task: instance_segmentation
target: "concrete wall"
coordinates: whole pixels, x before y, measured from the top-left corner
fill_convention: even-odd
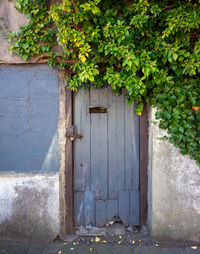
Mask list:
[[[153,238],[158,240],[167,241],[165,240],[174,241],[195,242],[199,243],[200,237],[200,168],[196,165],[195,161],[190,160],[189,156],[182,156],[176,148],[167,141],[160,141],[156,138],[166,134],[166,132],[158,128],[158,126],[151,123],[154,118],[155,109],[150,112],[149,148],[149,223]]]

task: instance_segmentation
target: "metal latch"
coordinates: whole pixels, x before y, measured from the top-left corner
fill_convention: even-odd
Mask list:
[[[68,139],[69,137],[71,141],[74,141],[76,139],[81,139],[83,136],[79,134],[74,134],[74,129],[72,125],[71,128],[67,131],[66,136]]]
[[[70,140],[73,141],[76,139],[81,139],[82,137],[82,135],[78,134],[74,135],[72,135],[70,136]]]

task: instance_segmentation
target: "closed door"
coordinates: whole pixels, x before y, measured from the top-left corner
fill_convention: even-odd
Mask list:
[[[126,104],[124,90],[120,96],[115,96],[110,86],[99,89],[91,88],[88,90],[80,89],[74,96],[73,104],[74,117],[73,121],[75,134],[80,134],[83,138],[74,140],[74,222],[76,226],[87,225],[91,224],[98,226],[103,225],[111,220],[116,216],[120,218],[124,225],[139,225],[140,220],[139,210],[140,212],[139,187],[139,119],[134,109],[134,105],[130,106]]]

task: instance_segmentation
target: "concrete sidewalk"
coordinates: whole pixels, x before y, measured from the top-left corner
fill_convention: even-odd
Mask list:
[[[38,243],[31,243],[11,242],[7,242],[3,241],[5,242],[0,242],[0,254],[191,254],[200,253],[200,246],[198,246],[191,248],[191,246],[165,245],[161,245],[157,246],[153,245],[149,246],[142,246],[142,244],[128,245],[121,244],[119,245],[116,244],[114,245],[106,243],[78,244],[77,245],[60,243],[49,243],[44,244]]]

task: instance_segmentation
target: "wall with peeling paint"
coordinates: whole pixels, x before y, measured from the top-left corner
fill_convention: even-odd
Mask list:
[[[149,139],[149,223],[153,238],[159,240],[165,241],[167,240],[172,241],[195,242],[199,243],[200,237],[200,168],[196,165],[195,161],[190,160],[189,156],[182,156],[175,147],[167,141],[161,141],[156,138],[166,135],[166,131],[162,130],[156,125],[150,122],[154,120],[155,108],[150,113],[149,122],[150,120]]]
[[[60,228],[59,189],[59,178],[60,158],[58,134],[59,120],[59,78],[58,71],[46,65],[15,65],[8,66],[0,65],[0,128],[0,230],[0,236],[1,240],[10,240],[52,241],[59,234]]]
[[[44,174],[23,174],[9,173],[2,174],[1,172],[0,177],[0,240],[24,240],[41,241],[45,242],[53,240],[59,232],[59,203],[58,194],[59,188],[58,173]]]

